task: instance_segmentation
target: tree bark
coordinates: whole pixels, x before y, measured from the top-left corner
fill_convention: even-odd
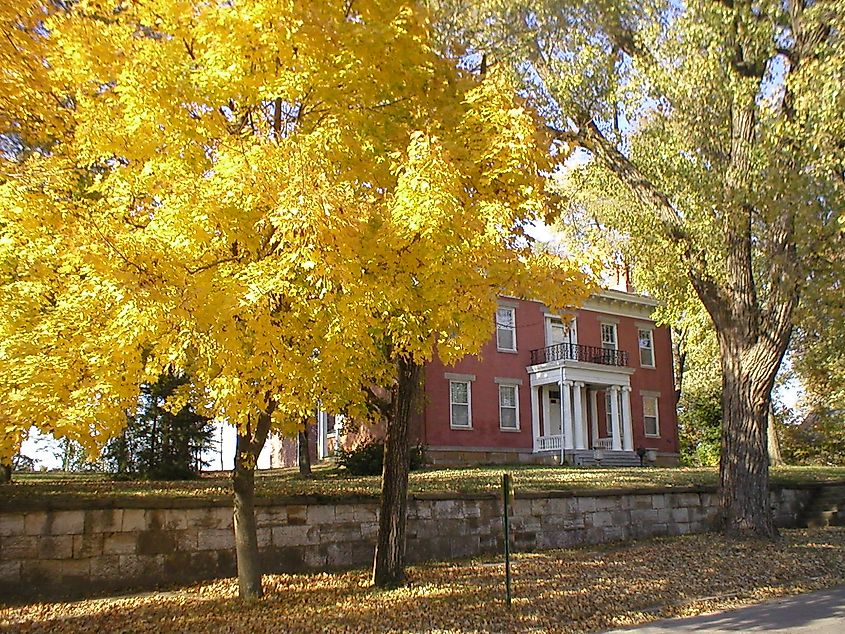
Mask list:
[[[0,463],[0,484],[7,484],[11,482],[12,476],[12,468],[11,464]]]
[[[421,370],[421,366],[409,359],[401,358],[397,362],[398,378],[392,401],[392,410],[387,422],[379,524],[373,571],[373,585],[382,588],[396,587],[404,583],[405,551],[405,537],[408,479],[410,462],[409,431],[410,418],[417,399]]]
[[[774,408],[770,402],[768,410],[768,414],[767,418],[768,422],[767,427],[768,453],[770,466],[782,466],[784,463],[780,450],[779,441],[775,424]]]
[[[304,424],[303,431],[299,432],[297,445],[298,453],[298,465],[300,475],[304,478],[310,478],[312,474],[309,443],[308,424],[307,419]]]
[[[258,457],[266,441],[269,431],[274,404],[268,401],[266,410],[258,415],[254,430],[249,423],[245,433],[238,432],[233,480],[234,498],[234,526],[239,592],[240,599],[259,599],[263,594],[254,508],[255,488],[255,470]]]

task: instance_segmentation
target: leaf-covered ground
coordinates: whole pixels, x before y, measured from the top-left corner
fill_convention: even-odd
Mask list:
[[[587,468],[502,465],[417,471],[410,475],[410,489],[412,493],[465,492],[491,492],[499,490],[502,472],[512,472],[515,491],[566,490],[592,488],[636,488],[656,486],[714,485],[719,475],[715,468]],[[229,472],[213,472],[192,481],[178,482],[118,480],[107,474],[19,474],[12,486],[0,486],[0,507],[13,510],[17,501],[90,499],[124,497],[185,497],[228,498],[232,495]],[[336,498],[379,495],[381,476],[355,477],[326,464],[314,469],[314,478],[304,481],[295,469],[259,470],[256,480],[257,496],[267,498],[302,495]],[[772,469],[772,482],[789,483],[831,480],[845,480],[845,467],[784,467]]]
[[[504,602],[504,567],[499,561],[489,559],[419,566],[409,570],[410,587],[389,591],[376,591],[367,587],[367,572],[357,571],[335,574],[265,576],[266,598],[250,604],[239,603],[234,579],[199,584],[175,591],[65,603],[45,603],[0,607],[0,631],[29,632],[303,632],[547,632],[594,631],[676,615],[688,615],[845,583],[845,529],[785,530],[779,542],[731,541],[714,534],[667,538],[598,547],[516,555],[513,567],[514,604],[509,611]]]

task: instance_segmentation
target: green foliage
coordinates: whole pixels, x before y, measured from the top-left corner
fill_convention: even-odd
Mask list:
[[[382,474],[384,455],[384,441],[371,441],[347,452],[341,448],[336,452],[338,465],[344,468],[349,474],[357,476],[378,475]],[[425,464],[424,446],[418,445],[410,448],[410,470],[416,470],[422,468]]]
[[[787,463],[799,465],[838,466],[845,465],[845,410],[834,411],[828,410],[810,414],[802,424],[781,424],[778,429],[781,442],[781,452]]]
[[[123,476],[153,479],[190,479],[196,477],[199,470],[204,464],[200,458],[201,451],[211,443],[213,430],[209,419],[197,413],[190,403],[186,402],[174,413],[167,403],[177,396],[178,389],[191,386],[188,376],[168,372],[161,375],[156,383],[142,385],[136,412],[130,416],[122,434],[108,443],[103,453],[104,463],[108,469]]]
[[[685,394],[679,407],[679,433],[681,462],[682,466],[702,467],[719,465],[720,451],[722,415],[720,396],[718,392]]]

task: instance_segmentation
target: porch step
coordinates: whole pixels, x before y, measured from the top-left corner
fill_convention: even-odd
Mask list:
[[[845,526],[845,486],[820,487],[815,497],[808,505],[804,511],[801,523],[810,528],[815,528],[833,526]]]
[[[570,458],[571,463],[577,466],[597,466],[620,467],[631,467],[640,466],[641,462],[639,457],[635,452],[629,451],[623,451],[601,450],[597,452],[593,450],[576,450],[571,453]]]

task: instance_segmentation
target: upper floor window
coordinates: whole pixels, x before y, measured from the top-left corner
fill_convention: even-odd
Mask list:
[[[649,329],[639,329],[638,333],[640,360],[640,365],[644,367],[655,367],[654,349],[653,340],[653,331]]]
[[[658,398],[655,396],[643,396],[643,406],[644,430],[646,436],[659,436]]]
[[[617,350],[617,328],[615,323],[601,323],[601,336],[602,348],[609,350]]]
[[[500,428],[504,430],[519,430],[518,396],[518,389],[517,385],[499,385]]]
[[[517,351],[516,342],[515,308],[507,307],[499,307],[496,312],[496,331],[497,349],[504,351]]]
[[[469,428],[472,426],[471,403],[471,383],[467,381],[450,380],[450,426],[458,428]]]

